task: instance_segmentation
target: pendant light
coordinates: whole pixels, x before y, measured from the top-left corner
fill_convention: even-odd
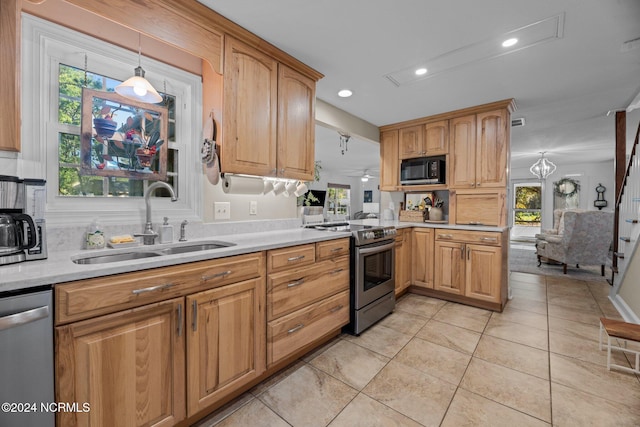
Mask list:
[[[533,164],[530,168],[531,173],[535,175],[540,179],[544,179],[553,173],[556,169],[556,165],[544,157],[545,152],[540,152],[541,156],[536,163]]]
[[[139,46],[138,53],[139,65],[135,69],[135,75],[119,85],[115,87],[115,92],[129,99],[145,103],[153,103],[153,104],[161,102],[163,99],[148,81],[144,78],[145,72],[141,65],[141,53],[140,32],[139,35]]]

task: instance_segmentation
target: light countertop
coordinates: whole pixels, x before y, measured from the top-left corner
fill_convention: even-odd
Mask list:
[[[209,241],[219,241],[233,243],[233,246],[209,250],[100,264],[76,264],[71,261],[76,258],[135,251],[146,251],[159,250],[183,242],[175,242],[171,244],[141,245],[134,248],[128,248],[89,250],[67,250],[48,247],[48,259],[29,261],[10,265],[0,266],[0,292],[12,291],[96,277],[129,272],[243,254],[340,238],[349,237],[351,232],[329,232],[311,229],[297,228],[293,229],[231,235],[217,235],[199,239],[190,239],[186,244],[193,244]]]

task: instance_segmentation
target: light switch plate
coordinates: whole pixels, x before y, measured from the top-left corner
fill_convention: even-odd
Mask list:
[[[250,201],[250,207],[249,214],[252,215],[257,215],[257,201]]]
[[[230,219],[230,202],[214,202],[214,219]]]

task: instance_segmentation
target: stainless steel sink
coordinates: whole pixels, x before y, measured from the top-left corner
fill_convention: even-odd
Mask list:
[[[98,264],[132,260],[138,259],[142,259],[152,257],[162,256],[164,254],[157,252],[125,252],[127,253],[110,254],[106,254],[94,256],[85,257],[71,260],[77,264]]]
[[[104,254],[73,259],[71,260],[77,264],[98,264],[124,261],[154,257],[194,252],[210,250],[234,246],[234,243],[218,241],[208,241],[199,243],[185,244],[180,244],[161,249],[155,249],[149,248],[149,250],[127,252],[111,254]]]
[[[233,246],[236,244],[232,243],[218,241],[211,242],[205,242],[169,247],[158,251],[166,255],[187,253],[191,252],[211,250]]]

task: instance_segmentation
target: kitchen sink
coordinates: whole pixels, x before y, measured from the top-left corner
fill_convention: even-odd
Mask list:
[[[166,255],[188,253],[190,252],[203,251],[222,248],[233,246],[236,244],[232,243],[218,241],[214,241],[212,242],[206,242],[190,244],[183,245],[170,247],[160,250],[159,252]]]
[[[104,254],[73,259],[71,260],[77,264],[99,264],[142,259],[161,256],[187,253],[210,250],[234,246],[235,243],[224,242],[220,241],[209,241],[189,244],[181,244],[160,249],[155,249],[151,247],[147,250],[134,251],[121,253],[109,254]]]
[[[98,264],[132,260],[148,258],[153,257],[162,256],[162,253],[156,252],[125,252],[127,253],[109,254],[99,255],[80,258],[71,260],[77,264]]]

